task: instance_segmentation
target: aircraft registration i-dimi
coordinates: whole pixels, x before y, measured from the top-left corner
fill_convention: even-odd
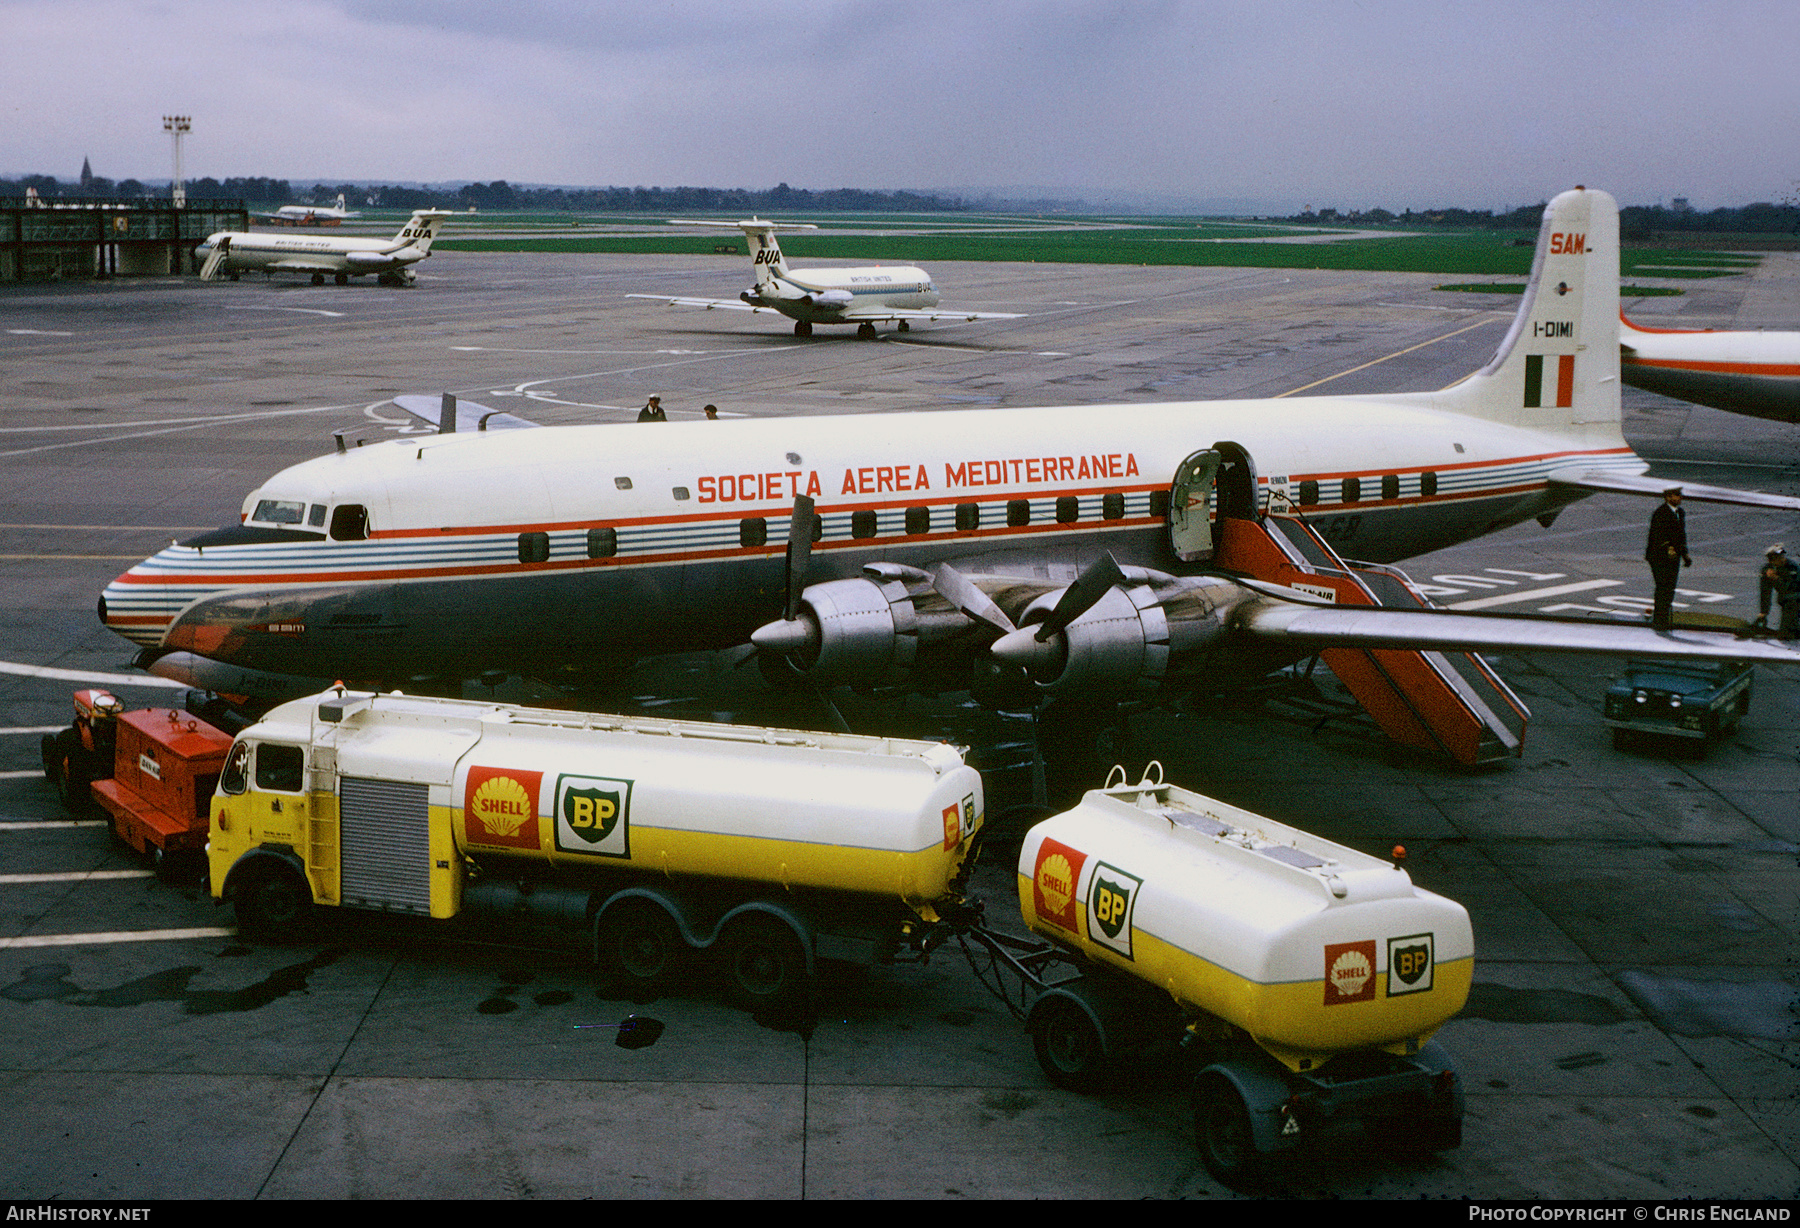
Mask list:
[[[955,689],[998,677],[1045,695],[1150,698],[1252,678],[1327,648],[1560,650],[1796,662],[1791,647],[1701,631],[1339,604],[1332,583],[1294,584],[1245,564],[1244,537],[1283,522],[1317,543],[1280,546],[1294,557],[1326,548],[1379,565],[1556,513],[1591,491],[1660,492],[1620,433],[1617,207],[1606,193],[1576,188],[1550,202],[1519,313],[1490,363],[1445,391],[1387,395],[948,411],[639,425],[537,427],[503,414],[479,428],[466,403],[433,434],[350,447],[278,472],[243,501],[241,522],[161,551],[113,581],[99,604],[103,623],[140,645],[149,670],[219,692],[302,694],[336,678],[385,686],[502,671],[543,678],[619,666],[643,655],[753,645],[766,667],[815,683]],[[1789,509],[1800,500],[1688,484],[1687,498]]]

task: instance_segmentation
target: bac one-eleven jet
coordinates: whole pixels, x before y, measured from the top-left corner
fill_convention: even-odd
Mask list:
[[[375,275],[382,284],[411,285],[417,280],[410,266],[425,259],[449,211],[428,209],[416,210],[392,240],[314,235],[243,232],[216,232],[194,250],[201,262],[200,279],[209,281],[222,272],[235,281],[245,271],[308,273],[316,286],[329,274],[341,286],[352,276]]]
[[[877,323],[894,322],[902,332],[908,330],[912,321],[965,321],[1020,318],[1017,313],[990,313],[941,309],[937,287],[925,270],[910,266],[790,269],[775,237],[776,230],[815,230],[817,225],[806,223],[777,223],[754,218],[737,222],[671,220],[672,225],[741,229],[747,237],[757,281],[736,300],[634,294],[626,297],[653,299],[675,306],[781,313],[795,320],[795,336],[810,337],[815,325],[856,325],[859,337],[874,338]]]
[[[541,427],[499,418],[482,430],[470,405],[446,415],[440,433],[347,447],[278,472],[243,500],[241,522],[164,549],[110,583],[98,605],[102,623],[143,647],[138,661],[154,673],[229,693],[301,694],[337,679],[388,686],[502,670],[545,679],[661,653],[740,647],[770,670],[820,685],[898,686],[1102,703],[1232,685],[1321,652],[1412,652],[1433,670],[1447,654],[1551,650],[1800,663],[1793,646],[1716,632],[1449,611],[1395,605],[1411,586],[1343,563],[1332,550],[1377,564],[1426,553],[1535,518],[1544,523],[1590,491],[1660,492],[1620,433],[1617,207],[1608,194],[1576,188],[1550,202],[1519,313],[1490,363],[1455,387],[1428,393],[744,419],[722,422]],[[1800,500],[1688,484],[1689,499],[1795,509]]]

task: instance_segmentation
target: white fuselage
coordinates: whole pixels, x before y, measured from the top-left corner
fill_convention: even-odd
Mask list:
[[[817,323],[852,322],[865,314],[881,314],[891,310],[926,309],[939,304],[939,291],[925,270],[909,266],[876,266],[861,268],[810,268],[776,273],[757,287],[761,305],[771,306],[793,318]]]
[[[1800,422],[1800,331],[1695,331],[1643,329],[1624,321],[1621,330],[1621,375],[1625,383],[1676,398],[1743,414],[1786,422]]]

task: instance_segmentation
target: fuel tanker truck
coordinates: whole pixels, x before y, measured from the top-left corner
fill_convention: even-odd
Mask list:
[[[1203,1158],[1214,1175],[1234,1184],[1253,1174],[1270,1155],[1353,1123],[1393,1150],[1434,1151],[1460,1143],[1463,1099],[1454,1064],[1432,1037],[1467,1001],[1474,964],[1469,916],[1459,904],[1416,887],[1400,866],[1163,782],[1156,765],[1143,782],[1089,792],[1078,806],[1032,827],[1023,842],[1017,873],[1019,904],[1027,927],[1082,970],[1053,984],[1012,953],[1035,990],[1025,1019],[1042,1066],[1053,1082],[1083,1091],[1101,1086],[1118,1056],[1181,1040],[1203,1063],[1193,1084],[1196,1133]]]
[[[553,711],[520,706],[336,690],[277,706],[233,742],[213,800],[208,858],[213,893],[234,905],[242,929],[273,938],[301,928],[314,908],[353,908],[452,919],[467,911],[584,926],[600,964],[646,988],[662,984],[696,951],[718,955],[728,986],[751,1007],[802,1001],[818,960],[872,963],[939,918],[983,820],[982,781],[956,749],[939,743]]]

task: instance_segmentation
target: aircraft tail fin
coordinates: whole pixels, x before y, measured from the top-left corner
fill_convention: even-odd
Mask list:
[[[1492,359],[1477,374],[1445,393],[1445,408],[1517,426],[1580,434],[1617,432],[1620,419],[1619,297],[1619,235],[1617,202],[1607,193],[1578,187],[1555,197],[1545,210],[1529,279],[1516,316]]]
[[[451,215],[449,211],[430,209],[415,210],[409,220],[396,235],[395,241],[402,245],[410,245],[423,254],[428,254],[433,241],[447,218]]]
[[[777,277],[785,277],[788,272],[784,256],[775,235],[776,225],[754,218],[736,223],[746,236],[752,257],[757,286],[762,287],[768,285]]]

